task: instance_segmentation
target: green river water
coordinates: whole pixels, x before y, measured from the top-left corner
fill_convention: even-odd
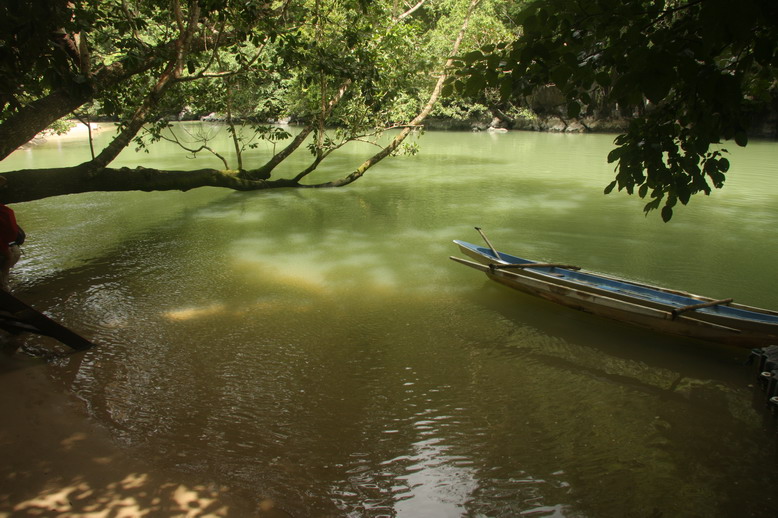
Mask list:
[[[51,377],[82,399],[90,415],[107,428],[117,444],[161,468],[207,483],[231,486],[246,502],[271,497],[294,516],[403,517],[583,517],[778,516],[775,426],[755,400],[748,352],[670,338],[589,316],[511,291],[448,259],[457,252],[452,239],[480,242],[473,226],[482,226],[496,247],[528,258],[570,263],[624,277],[778,310],[775,267],[778,254],[778,142],[751,142],[746,149],[730,149],[733,167],[723,190],[695,198],[666,225],[657,213],[644,217],[638,197],[601,193],[614,174],[606,159],[613,135],[507,134],[429,132],[421,140],[421,154],[388,159],[348,188],[241,193],[208,187],[185,193],[87,193],[13,205],[29,237],[12,280],[15,294],[101,345],[97,349],[51,362]],[[88,159],[86,140],[63,139],[20,150],[2,163],[2,170],[72,164]],[[211,158],[188,159],[168,144],[157,144],[148,155],[126,151],[114,165],[144,165],[179,169],[220,166]],[[373,150],[366,145],[343,150],[316,178],[343,176]],[[308,161],[305,153],[293,159],[298,166]]]

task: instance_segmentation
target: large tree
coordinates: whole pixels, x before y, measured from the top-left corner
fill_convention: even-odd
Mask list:
[[[5,172],[10,184],[2,195],[5,203],[94,190],[185,190],[202,186],[219,186],[242,190],[294,187],[344,186],[362,176],[372,165],[396,152],[405,138],[422,123],[433,108],[452,63],[449,57],[461,49],[468,22],[479,0],[416,0],[412,2],[353,0],[112,0],[101,2],[70,0],[21,0],[0,6],[0,32],[3,43],[0,60],[0,160],[60,119],[95,112],[120,120],[117,136],[89,161],[72,167]],[[164,117],[183,109],[223,113],[233,141],[237,161],[220,169],[173,171],[144,168],[110,168],[111,162],[131,143],[142,146],[161,138],[181,142]],[[398,135],[356,169],[319,185],[302,182],[328,156],[346,143],[376,135],[390,127],[402,129]],[[288,178],[274,178],[274,168],[295,151],[307,147],[311,154],[310,165]],[[244,163],[242,152],[258,137],[283,144],[265,163]],[[304,122],[295,137],[266,124],[238,124],[284,116],[289,109]],[[452,27],[446,51],[429,56],[430,35]],[[416,108],[412,116],[394,109],[400,97],[413,98]],[[213,151],[206,140],[197,144],[181,144],[189,154]]]
[[[455,88],[467,95],[489,88],[499,89],[504,100],[529,94],[539,87],[556,86],[567,99],[567,115],[573,119],[596,103],[608,103],[632,119],[626,132],[615,139],[616,148],[608,155],[608,162],[616,162],[616,178],[606,189],[606,194],[615,188],[649,198],[645,212],[660,208],[663,220],[670,220],[677,202],[688,203],[692,195],[722,187],[730,164],[720,143],[729,140],[742,147],[748,143],[749,118],[757,108],[778,111],[778,2],[774,0],[745,0],[735,3],[724,0],[591,0],[583,3],[566,0],[537,0],[528,4],[517,18],[523,28],[514,40],[463,55],[464,70]]]

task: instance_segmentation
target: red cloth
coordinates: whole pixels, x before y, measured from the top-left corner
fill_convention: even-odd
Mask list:
[[[15,216],[14,211],[5,205],[0,204],[0,250],[6,251],[9,248],[9,244],[16,240],[19,231]]]

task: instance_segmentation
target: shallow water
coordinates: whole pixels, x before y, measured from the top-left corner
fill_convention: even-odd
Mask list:
[[[613,274],[764,307],[778,308],[773,262],[777,254],[778,143],[757,141],[732,152],[733,169],[724,190],[694,200],[665,225],[656,213],[645,218],[639,198],[601,192],[614,173],[605,159],[614,137],[601,135],[428,133],[423,137],[421,155],[388,160],[346,189],[240,193],[207,187],[186,193],[89,193],[14,205],[29,238],[13,279],[19,296],[95,341],[100,347],[52,366],[53,375],[86,402],[90,413],[119,441],[164,467],[238,488],[249,498],[271,497],[296,516],[773,516],[778,514],[775,429],[753,400],[751,369],[742,365],[748,352],[669,338],[588,316],[507,290],[447,258],[457,253],[451,239],[479,240],[472,226],[482,226],[497,247],[533,259],[569,262]],[[88,149],[83,142],[59,141],[20,151],[2,163],[3,170],[83,161]],[[208,158],[192,162],[162,144],[147,155],[123,154],[119,164],[181,168],[219,166]],[[338,176],[360,162],[370,148],[349,149],[316,177]]]

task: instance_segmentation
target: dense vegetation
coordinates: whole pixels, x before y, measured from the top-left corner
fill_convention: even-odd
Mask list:
[[[537,0],[527,5],[518,19],[523,29],[518,39],[464,56],[465,71],[457,89],[464,94],[490,87],[498,89],[504,99],[531,94],[540,85],[554,84],[565,98],[567,116],[573,118],[589,112],[618,110],[632,119],[624,134],[617,137],[608,162],[616,162],[616,178],[606,189],[606,193],[617,187],[650,199],[644,208],[647,212],[662,206],[662,219],[669,220],[678,201],[685,205],[694,194],[722,187],[730,164],[719,144],[728,140],[745,147],[755,113],[778,110],[778,3],[772,0],[744,0],[736,4],[722,0],[676,0],[652,2],[637,0],[592,0],[588,2],[571,2],[564,0]]]
[[[282,187],[343,186],[361,177],[374,163],[403,150],[405,138],[419,130],[430,114],[449,118],[494,117],[508,126],[539,105],[567,120],[620,115],[632,120],[608,159],[617,164],[617,178],[606,191],[618,188],[652,198],[645,210],[657,209],[664,200],[663,218],[669,219],[676,202],[687,203],[693,194],[722,186],[729,163],[716,144],[729,138],[745,146],[753,106],[776,105],[776,3],[769,0],[745,0],[735,8],[721,0],[663,2],[596,0],[584,4],[557,0],[516,1],[506,0],[162,0],[52,1],[21,0],[0,6],[0,160],[64,117],[88,121],[100,116],[121,122],[114,141],[78,166],[40,171],[10,171],[6,203],[92,190],[187,189],[208,185],[248,190]],[[181,143],[183,154],[215,153],[224,163],[221,170],[169,171],[109,167],[121,150],[163,138]],[[339,148],[355,140],[374,140],[389,128],[399,129],[397,136],[354,170],[317,185],[305,184],[306,177]],[[171,119],[215,113],[232,134],[232,162],[210,146],[207,135],[185,142],[170,126]],[[295,151],[309,149],[311,164],[290,177],[275,177],[276,167]],[[243,153],[263,139],[274,144],[275,153],[263,163],[246,163]],[[301,124],[294,136],[268,122],[287,118]],[[555,102],[537,101],[545,95]]]
[[[4,174],[10,179],[5,202],[18,201],[91,190],[184,189],[210,185],[246,190],[303,186],[303,179],[338,148],[351,141],[373,138],[388,127],[403,128],[397,137],[353,171],[317,186],[339,186],[353,182],[379,160],[399,151],[404,139],[419,127],[434,106],[450,65],[449,56],[484,43],[483,35],[496,36],[495,29],[476,15],[477,0],[438,0],[405,6],[399,2],[340,0],[287,0],[280,2],[216,0],[72,2],[64,0],[42,3],[28,0],[4,5],[0,14],[6,38],[0,62],[4,82],[0,94],[0,159],[63,117],[75,115],[85,120],[93,114],[109,115],[122,122],[116,138],[89,161],[74,167],[40,171],[13,171]],[[236,163],[225,163],[222,170],[168,171],[108,167],[121,150],[134,142],[141,147],[150,140],[180,138],[169,130],[166,115],[185,111],[222,113],[233,137]],[[307,146],[311,154],[310,165],[290,178],[272,178],[274,168],[296,150]],[[280,144],[272,157],[263,164],[243,164],[243,151],[263,138]],[[291,113],[305,123],[295,137],[264,123]],[[186,145],[189,153],[207,152],[210,148],[207,139]],[[234,123],[252,121],[248,129]]]

